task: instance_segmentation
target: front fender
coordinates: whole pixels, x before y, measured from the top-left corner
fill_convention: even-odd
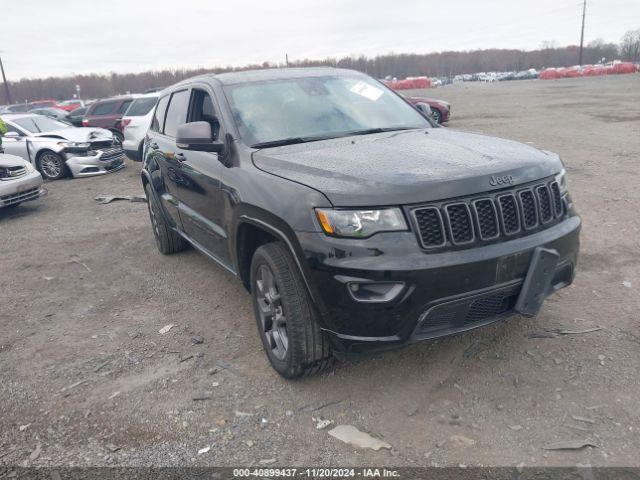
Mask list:
[[[236,220],[236,227],[233,231],[233,238],[230,239],[233,251],[232,254],[239,272],[240,260],[237,245],[238,233],[243,224],[250,224],[266,231],[284,243],[290,252],[296,264],[304,282],[307,290],[312,300],[320,312],[323,317],[327,311],[325,305],[315,286],[310,280],[311,277],[305,255],[295,232],[286,222],[271,213],[256,207],[248,206],[241,208]]]

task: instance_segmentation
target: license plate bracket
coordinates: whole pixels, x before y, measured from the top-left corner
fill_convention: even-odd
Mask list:
[[[533,317],[538,313],[550,287],[559,257],[559,253],[555,250],[538,247],[534,251],[531,259],[528,271],[519,296],[515,306],[515,311],[525,316]]]

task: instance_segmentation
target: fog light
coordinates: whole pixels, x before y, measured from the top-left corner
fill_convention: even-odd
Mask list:
[[[367,283],[363,282],[351,282],[347,284],[350,295],[353,299],[359,302],[370,302],[374,303],[381,302],[388,302],[396,298],[404,289],[404,283],[400,282],[371,282]]]

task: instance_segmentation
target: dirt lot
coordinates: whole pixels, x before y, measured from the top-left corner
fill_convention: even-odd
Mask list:
[[[584,222],[581,262],[575,284],[549,299],[537,319],[514,318],[470,333],[371,356],[302,381],[285,381],[272,371],[261,348],[248,295],[239,283],[194,250],[166,258],[156,251],[144,203],[119,202],[102,206],[93,200],[99,194],[141,194],[138,163],[110,176],[49,183],[47,197],[10,211],[0,211],[0,463],[7,465],[461,465],[639,465],[640,331],[640,213],[640,74],[599,78],[455,85],[425,92],[453,103],[452,128],[512,138],[561,153],[569,172],[569,186]],[[351,424],[392,444],[392,451],[355,450],[316,429],[312,418],[321,416],[340,424]],[[572,452],[542,450],[547,443],[570,439],[587,440],[599,447]],[[594,327],[603,329],[579,335],[538,335],[552,329],[581,330]],[[157,331],[171,322],[177,326],[163,336]],[[204,338],[203,344],[191,344],[196,334]]]

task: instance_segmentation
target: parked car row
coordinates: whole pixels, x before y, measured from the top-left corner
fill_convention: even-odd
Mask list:
[[[18,156],[31,164],[47,180],[57,180],[66,176],[79,177],[98,175],[108,173],[124,167],[124,152],[120,140],[107,129],[97,128],[79,128],[64,122],[42,115],[30,113],[12,113],[0,115],[8,130],[3,136],[2,146],[6,154]]]
[[[479,72],[472,74],[457,75],[453,77],[453,82],[466,82],[477,81],[490,83],[492,82],[514,80],[535,79],[539,77],[539,72],[535,69],[531,68],[531,69],[519,71],[493,72]]]
[[[157,101],[158,96],[156,92],[140,95],[127,95],[92,101],[90,105],[85,105],[82,100],[71,100],[63,102],[56,102],[52,100],[44,100],[27,104],[13,105],[0,110],[0,114],[27,113],[42,115],[76,127],[83,127],[102,128],[110,131],[114,138],[124,144],[130,158],[138,161],[141,157],[142,142],[147,129],[151,122],[151,115]]]
[[[88,103],[79,99],[74,99],[63,101],[59,101],[52,99],[45,99],[32,102],[19,103],[0,107],[0,114],[5,113],[24,113],[32,111],[36,109],[53,108],[69,112],[77,108],[88,105]]]

